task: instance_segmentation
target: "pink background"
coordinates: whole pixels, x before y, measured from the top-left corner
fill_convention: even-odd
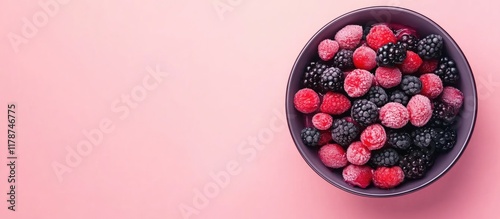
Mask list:
[[[44,23],[41,17],[37,33],[27,36],[25,44],[12,46],[9,40],[13,33],[22,37],[23,19],[44,15],[37,1],[3,0],[0,9],[0,105],[2,109],[0,133],[6,133],[6,104],[12,102],[18,103],[17,119],[18,190],[16,212],[7,211],[7,197],[6,134],[0,134],[0,217],[34,219],[93,218],[148,219],[183,218],[180,208],[191,210],[191,218],[497,218],[500,200],[499,173],[500,136],[498,130],[500,105],[496,101],[499,94],[500,76],[496,75],[500,45],[499,15],[494,1],[369,0],[349,1],[273,1],[257,0],[161,1],[157,0],[131,1],[106,0],[98,1],[59,1],[57,11]],[[480,99],[476,130],[468,148],[458,164],[444,177],[424,190],[398,198],[372,199],[351,195],[332,186],[315,174],[302,159],[295,147],[282,119],[286,84],[293,62],[308,39],[327,22],[348,11],[370,5],[395,5],[417,10],[439,23],[452,35],[464,51],[475,73]],[[59,179],[53,168],[54,163],[66,165],[67,146],[73,150],[87,140],[82,131],[98,128],[103,120],[111,123],[112,129],[75,165]],[[210,175],[228,169],[231,174],[221,190]],[[209,198],[193,204],[197,192],[206,187],[219,189],[209,191]],[[155,81],[146,70],[147,66],[169,73]],[[137,95],[131,106],[121,102],[121,95]],[[218,13],[213,6],[214,2],[228,11]]]

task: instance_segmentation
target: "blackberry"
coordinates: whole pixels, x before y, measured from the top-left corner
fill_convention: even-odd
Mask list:
[[[433,114],[431,120],[433,120],[433,124],[437,122],[444,126],[453,124],[456,119],[456,118],[458,111],[451,106],[439,101],[435,101],[434,103],[433,101]]]
[[[392,131],[388,133],[387,138],[387,143],[391,146],[398,149],[403,150],[407,150],[412,144],[412,139],[410,134],[406,132],[402,131]]]
[[[323,71],[321,75],[320,82],[322,92],[327,93],[325,92],[332,91],[342,91],[343,89],[343,71],[338,68],[334,67],[330,67]]]
[[[434,73],[440,77],[444,84],[448,85],[452,85],[456,83],[458,81],[459,77],[459,73],[455,63],[453,60],[447,57],[442,57],[439,62],[438,68],[436,69]]]
[[[396,102],[400,103],[405,106],[408,104],[410,98],[409,97],[409,96],[405,94],[406,93],[400,90],[394,90],[391,94],[389,98],[390,102]]]
[[[417,54],[422,58],[426,60],[439,58],[441,55],[443,47],[443,40],[442,36],[435,34],[431,34],[420,40],[417,45]]]
[[[383,88],[379,86],[374,86],[372,87],[371,87],[365,97],[365,98],[374,103],[379,107],[381,107],[387,103],[389,99],[388,95],[387,94]]]
[[[373,26],[373,24],[375,24],[374,22],[371,22],[367,23],[367,24],[363,26],[363,33],[362,40],[366,40],[366,36],[368,35],[370,31]]]
[[[333,141],[345,147],[346,147],[356,139],[360,133],[360,129],[353,123],[348,121],[345,119],[340,119],[335,121],[332,127],[332,131],[331,132]]]
[[[393,66],[397,64],[401,64],[404,60],[406,57],[406,51],[405,47],[401,44],[388,43],[377,50],[377,55],[376,59],[379,66]]]
[[[341,49],[341,50],[337,52],[333,59],[333,65],[343,70],[349,69],[354,67],[353,60],[353,51],[351,50]]]
[[[359,99],[355,101],[354,102],[351,109],[351,115],[354,120],[359,124],[363,126],[367,126],[372,124],[376,122],[378,118],[378,114],[379,112],[378,108],[376,104],[366,99]]]
[[[321,84],[320,82],[322,73],[329,67],[328,65],[320,62],[311,62],[306,68],[305,75],[304,73],[303,83],[304,87],[310,88],[318,92],[321,90]]]
[[[434,145],[437,135],[436,131],[434,128],[430,127],[421,127],[423,128],[418,128],[416,129],[411,133],[413,142],[414,145],[421,148],[427,148]]]
[[[410,96],[416,95],[416,94],[420,93],[420,92],[422,88],[422,84],[419,78],[415,76],[408,75],[404,75],[406,76],[403,76],[400,86],[401,90],[406,94]]]
[[[456,143],[457,139],[457,135],[456,131],[453,128],[449,127],[444,129],[438,128],[437,127],[436,132],[437,136],[435,140],[435,148],[440,151],[444,152],[449,150],[453,148]]]
[[[397,151],[395,149],[391,148],[385,148],[375,151],[373,151],[370,160],[371,164],[375,167],[383,167],[381,166],[387,167],[394,166],[398,164],[399,160],[399,155]]]
[[[435,157],[427,150],[419,148],[411,148],[408,153],[401,158],[399,162],[399,165],[402,169],[407,179],[420,179],[425,175],[432,164]]]
[[[405,34],[399,39],[398,44],[399,44],[403,45],[406,50],[414,51],[415,52],[417,48],[418,40],[416,36],[408,34]]]
[[[303,143],[307,146],[311,147],[315,147],[319,146],[318,143],[320,139],[320,131],[315,128],[307,127],[309,128],[304,128],[301,132],[301,136]]]

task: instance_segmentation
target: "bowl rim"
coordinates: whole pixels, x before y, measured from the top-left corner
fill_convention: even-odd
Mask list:
[[[285,96],[285,105],[287,125],[295,145],[300,154],[309,166],[317,174],[329,183],[340,189],[355,195],[374,198],[379,197],[391,197],[404,195],[412,193],[422,189],[426,187],[439,179],[443,176],[456,164],[458,160],[463,154],[469,143],[475,128],[477,118],[478,106],[478,98],[475,78],[469,62],[463,51],[450,34],[438,24],[428,17],[418,12],[407,8],[395,6],[371,6],[357,9],[350,11],[339,16],[330,21],[318,30],[307,42],[303,47],[295,60],[288,79]],[[289,102],[294,100],[290,94],[290,88],[292,76],[296,70],[297,64],[305,51],[316,37],[331,25],[341,19],[349,15],[360,12],[373,10],[376,9],[381,9],[404,12],[420,17],[446,34],[447,36],[458,50],[460,54],[459,54],[465,61],[466,66],[471,74],[473,97],[472,125],[469,128],[466,139],[457,155],[453,159],[438,175],[415,187],[397,192],[388,191],[387,193],[378,194],[374,194],[367,192],[363,192],[341,185],[330,179],[320,171],[314,167],[308,157],[306,157],[304,151],[299,146],[298,138],[299,140],[300,138],[297,133],[292,132],[290,113]]]

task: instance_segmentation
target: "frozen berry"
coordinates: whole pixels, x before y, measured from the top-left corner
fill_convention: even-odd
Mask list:
[[[378,86],[372,86],[369,91],[365,96],[364,98],[374,103],[379,107],[381,107],[387,103],[389,99],[389,97],[386,92],[382,87]]]
[[[376,25],[371,28],[369,33],[366,38],[367,39],[367,43],[372,49],[377,50],[384,45],[388,44],[389,43],[394,43],[398,42],[393,32],[390,28],[385,25]]]
[[[353,52],[352,50],[340,49],[342,50],[338,51],[336,55],[334,56],[333,61],[330,61],[334,64],[332,65],[339,68],[342,70],[347,70],[353,68],[354,64],[353,63]]]
[[[378,112],[379,110],[375,103],[365,99],[357,99],[359,100],[355,100],[352,106],[351,111],[351,115],[354,120],[359,124],[363,126],[367,126],[372,124],[376,122],[378,118]]]
[[[348,163],[345,151],[340,145],[336,144],[328,144],[321,147],[318,153],[319,155],[320,160],[322,161],[325,166],[332,168],[341,168],[347,165]]]
[[[337,119],[333,124],[331,130],[331,132],[332,140],[337,143],[341,145],[346,147],[358,137],[360,132],[360,128],[353,122],[350,122],[345,119]]]
[[[330,131],[320,131],[320,136],[319,140],[318,145],[324,145],[330,143],[332,141],[332,137]]]
[[[344,83],[344,88],[347,94],[351,97],[360,97],[366,94],[369,90],[373,83],[373,75],[369,72],[365,70],[360,69],[356,69],[351,72],[351,73],[346,76]]]
[[[389,128],[398,129],[403,127],[407,124],[409,120],[409,116],[408,109],[400,103],[393,102],[389,103],[388,103],[381,108],[379,112],[379,119],[381,120],[381,124]]]
[[[376,187],[384,189],[390,189],[395,187],[399,185],[403,182],[405,177],[404,173],[400,167],[399,166],[395,166],[393,167],[380,167],[375,170],[373,174],[373,182]]]
[[[402,64],[406,57],[406,50],[403,45],[399,44],[389,43],[381,47],[377,50],[377,55],[376,59],[379,66],[394,66],[397,64]]]
[[[318,52],[319,56],[322,60],[327,61],[333,58],[338,51],[339,49],[339,43],[333,40],[328,39],[322,40],[318,46]]]
[[[433,110],[432,111],[432,106],[429,98],[425,96],[418,94],[414,96],[413,96],[408,103],[407,108],[409,112],[411,124],[417,127],[421,127],[427,124],[430,119],[431,119]]]
[[[428,97],[428,98],[433,99],[439,96],[443,90],[443,85],[441,80],[440,77],[432,73],[427,73],[420,76],[420,80],[422,83],[422,88],[420,94],[421,94]]]
[[[461,108],[463,104],[464,98],[464,96],[462,92],[456,88],[449,86],[448,86],[444,88],[442,94],[440,98],[442,102],[452,107],[457,110]]]
[[[359,141],[350,144],[348,148],[346,153],[347,159],[351,164],[359,165],[363,165],[367,163],[370,160],[371,154],[370,150]]]
[[[394,67],[378,67],[375,71],[375,78],[378,84],[382,87],[387,88],[391,88],[399,85],[401,81],[402,77],[402,73],[401,72],[398,68]]]
[[[361,133],[361,137],[360,138],[362,143],[370,150],[376,150],[382,148],[386,142],[386,133],[384,128],[379,124],[374,124],[369,126]]]
[[[320,104],[320,99],[318,94],[313,90],[309,88],[304,88],[300,90],[294,95],[294,105],[297,110],[303,113],[310,113],[315,112],[318,108]]]
[[[408,95],[406,95],[403,91],[399,90],[394,90],[391,94],[389,98],[390,103],[391,102],[395,102],[403,104],[405,107],[410,99]]]
[[[401,65],[399,66],[403,74],[404,73],[409,74],[417,72],[419,68],[422,64],[423,62],[419,55],[412,51],[407,51],[406,53],[406,57]]]
[[[313,126],[319,130],[326,130],[330,128],[333,122],[333,119],[331,115],[324,113],[316,113],[312,118],[312,122]]]
[[[406,94],[412,96],[416,94],[420,93],[420,92],[422,88],[422,83],[418,77],[410,75],[406,75],[402,77],[402,78],[400,86],[401,90]]]
[[[424,59],[428,60],[437,58],[441,56],[443,47],[443,40],[442,36],[435,34],[430,34],[424,38],[419,41],[417,45],[417,53]]]
[[[354,49],[360,42],[363,35],[363,30],[362,26],[356,25],[348,25],[343,28],[337,32],[334,38],[339,44],[340,48],[345,49]]]
[[[373,171],[370,167],[366,166],[361,166],[353,165],[351,164],[343,169],[342,174],[345,181],[347,183],[353,186],[356,186],[362,188],[366,188],[371,184],[373,175]]]
[[[301,138],[304,144],[309,147],[314,147],[318,146],[319,141],[320,137],[320,131],[315,128],[309,127],[305,127],[301,132]]]
[[[353,56],[353,62],[355,67],[359,69],[370,70],[374,69],[377,65],[376,60],[376,52],[372,49],[369,47],[365,46],[361,46],[354,51]]]
[[[439,63],[437,59],[432,59],[430,60],[424,60],[418,71],[421,73],[421,74],[434,72],[437,68]]]
[[[347,97],[342,94],[334,92],[328,92],[323,96],[323,100],[320,107],[320,111],[324,113],[327,113],[333,115],[339,115],[345,112],[350,109],[351,105],[350,101]]]

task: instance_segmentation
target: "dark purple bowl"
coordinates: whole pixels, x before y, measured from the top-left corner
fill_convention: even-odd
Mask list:
[[[318,31],[307,43],[300,53],[293,66],[289,79],[286,94],[286,105],[287,119],[290,132],[298,150],[306,162],[317,174],[330,183],[343,190],[354,194],[372,197],[386,197],[406,194],[425,187],[443,176],[458,160],[465,149],[473,132],[477,113],[477,94],[475,82],[470,66],[462,51],[456,43],[444,29],[430,19],[421,14],[404,8],[382,6],[364,8],[347,13],[331,21]],[[343,27],[349,24],[355,24],[364,25],[371,22],[376,23],[384,22],[404,24],[415,28],[420,35],[439,34],[443,37],[447,55],[455,61],[460,74],[460,81],[457,86],[463,91],[465,97],[464,106],[459,117],[457,132],[458,138],[455,147],[447,153],[440,155],[433,166],[422,179],[405,182],[396,188],[388,190],[379,189],[372,186],[366,189],[351,186],[345,183],[340,170],[333,170],[323,165],[318,156],[316,149],[312,149],[304,145],[300,137],[301,130],[306,126],[305,116],[294,108],[293,99],[296,92],[302,88],[301,81],[306,66],[317,54],[317,46],[324,39],[328,38],[332,39],[335,33]]]

